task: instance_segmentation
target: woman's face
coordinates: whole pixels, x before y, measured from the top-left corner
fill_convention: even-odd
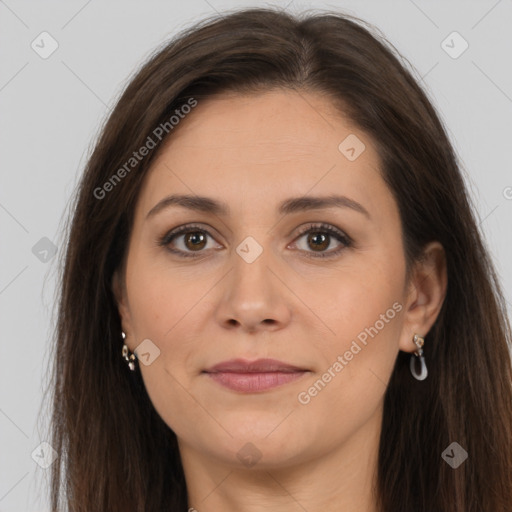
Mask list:
[[[405,264],[398,207],[380,173],[377,153],[369,137],[340,115],[326,98],[307,92],[274,91],[251,95],[225,95],[199,102],[195,110],[181,120],[149,172],[140,191],[127,255],[124,290],[116,292],[128,347],[137,353],[144,382],[155,409],[178,437],[181,451],[193,452],[221,464],[272,467],[296,464],[327,454],[364,432],[376,432],[381,416],[384,393],[399,349],[414,352],[413,335],[429,327],[414,311],[417,292],[405,282]],[[215,374],[211,368],[225,361],[250,362],[269,358],[281,362],[251,367],[229,365]],[[160,203],[170,196],[188,196],[189,200]],[[186,225],[193,225],[171,239],[168,233]],[[322,206],[321,201],[339,195],[338,199]]]

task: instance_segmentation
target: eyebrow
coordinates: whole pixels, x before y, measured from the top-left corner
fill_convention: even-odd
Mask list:
[[[369,219],[371,218],[369,212],[358,202],[345,196],[333,195],[328,196],[306,196],[286,199],[278,206],[278,214],[287,215],[298,212],[329,208],[349,208],[364,215]],[[180,207],[195,211],[213,214],[219,216],[230,216],[230,209],[227,204],[205,196],[173,194],[164,198],[155,205],[147,214],[146,219],[154,216],[161,211],[170,207]]]

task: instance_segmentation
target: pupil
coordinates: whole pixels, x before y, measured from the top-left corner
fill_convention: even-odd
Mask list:
[[[313,241],[313,246],[316,246],[316,248],[325,249],[326,245],[327,236],[325,234],[321,234],[317,233],[309,236],[309,242]],[[191,242],[192,246],[197,248],[199,243],[204,242],[204,235],[200,232],[189,233],[189,235],[186,242]]]
[[[326,246],[325,242],[327,239],[326,235],[322,234],[316,234],[314,235],[310,235],[310,242],[311,240],[315,240],[318,238],[316,237],[321,237],[324,243],[320,246],[320,245],[313,244],[318,248],[325,248]],[[322,243],[321,241],[320,243]]]
[[[198,232],[194,232],[189,234],[188,239],[189,242],[192,242],[193,246],[197,248],[198,247],[198,243],[204,242],[204,236],[202,233]]]

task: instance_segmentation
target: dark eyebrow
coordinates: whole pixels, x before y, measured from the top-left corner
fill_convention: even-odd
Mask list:
[[[349,208],[365,215],[369,219],[371,218],[369,213],[360,203],[345,196],[333,195],[322,197],[306,196],[295,198],[291,198],[283,201],[279,207],[279,213],[286,215],[300,211],[312,210],[319,209],[336,207],[341,208]]]
[[[282,202],[278,208],[278,213],[285,215],[291,214],[296,212],[336,207],[349,208],[363,214],[369,219],[371,218],[369,212],[359,203],[345,196],[333,195],[322,197],[305,196],[294,198],[290,198]],[[212,198],[201,196],[175,194],[166,197],[157,203],[147,214],[146,219],[155,215],[164,209],[173,206],[177,206],[191,210],[214,214],[220,216],[229,216],[230,212],[229,206]]]

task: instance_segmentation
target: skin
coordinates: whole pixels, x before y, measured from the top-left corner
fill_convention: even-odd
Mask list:
[[[149,365],[138,363],[147,391],[158,413],[177,435],[189,494],[189,505],[201,512],[234,511],[375,511],[374,485],[384,394],[399,350],[414,353],[413,334],[426,335],[437,317],[446,293],[446,267],[443,247],[434,241],[425,248],[425,261],[415,266],[411,280],[406,282],[401,223],[396,202],[380,174],[378,155],[370,138],[337,111],[329,100],[315,92],[275,90],[247,95],[227,94],[201,101],[172,134],[147,175],[138,198],[125,267],[115,275],[113,284],[127,344],[132,352],[147,338],[161,351]],[[248,359],[273,358],[310,370],[299,380],[264,392],[245,394],[224,388],[201,371],[217,363],[237,357]],[[350,347],[360,333],[377,322],[396,302],[402,307],[347,363],[306,405],[298,400]],[[331,208],[278,215],[277,204],[290,197],[327,196],[336,191],[362,204],[371,217],[349,208]],[[193,211],[173,206],[146,220],[147,213],[162,199],[172,193],[210,196],[229,205],[229,217]],[[198,224],[209,233],[197,249],[192,234],[179,235],[169,246],[200,256],[182,259],[154,241],[172,229],[188,223]],[[347,247],[330,235],[324,245],[298,232],[309,223],[327,223],[351,237],[354,243]],[[355,134],[367,148],[352,162],[337,147],[349,134]],[[235,251],[247,236],[253,237],[264,251],[250,264]],[[255,465],[241,462],[236,455],[247,442],[253,445]],[[343,251],[331,258],[314,257],[320,253],[333,253],[340,247]],[[320,227],[310,235],[322,234]]]

